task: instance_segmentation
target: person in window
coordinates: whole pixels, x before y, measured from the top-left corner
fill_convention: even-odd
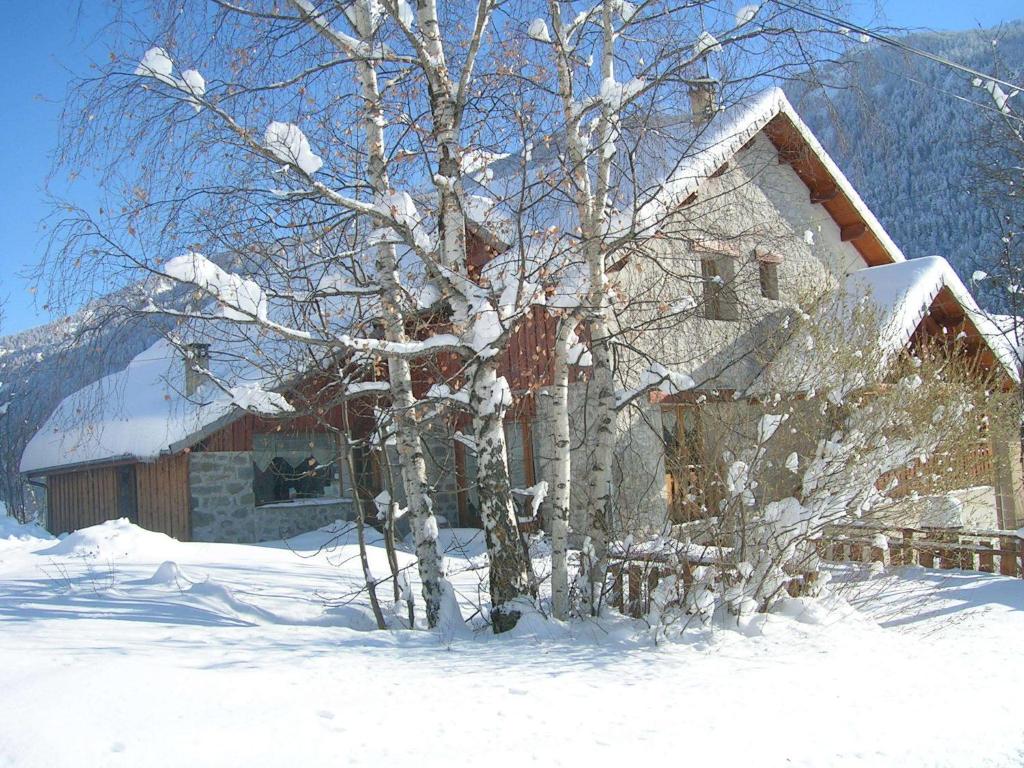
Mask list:
[[[296,498],[316,498],[325,496],[325,487],[330,484],[331,474],[331,466],[319,466],[315,457],[311,455],[295,470],[294,486]]]
[[[254,479],[254,493],[258,504],[280,501],[287,501],[290,497],[290,490],[294,476],[294,470],[289,462],[281,457],[274,457],[263,472],[256,469]]]

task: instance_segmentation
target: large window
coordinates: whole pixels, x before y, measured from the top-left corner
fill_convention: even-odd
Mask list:
[[[709,514],[706,486],[708,480],[703,438],[700,419],[700,412],[696,407],[680,406],[662,411],[663,437],[665,452],[666,488],[668,497],[670,518],[674,523],[681,523],[705,517]]]
[[[341,493],[341,479],[337,463],[338,448],[335,437],[331,434],[317,433],[302,435],[285,435],[273,433],[254,435],[253,457],[254,473],[253,487],[256,505],[261,505],[321,498],[339,498]]]

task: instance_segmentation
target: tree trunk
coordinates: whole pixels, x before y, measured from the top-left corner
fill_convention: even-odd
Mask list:
[[[353,480],[352,493],[355,510],[357,537],[361,566],[370,601],[371,607],[378,629],[385,630],[387,627],[376,591],[377,582],[373,576],[369,565],[365,539],[364,511],[362,501],[359,496],[359,490],[354,480],[357,476],[355,464],[352,455],[350,436],[347,430],[344,436],[344,462],[347,468],[349,475]]]
[[[592,387],[596,392],[593,425],[596,434],[587,437],[592,443],[587,484],[587,532],[593,551],[583,556],[586,590],[584,598],[592,615],[598,615],[605,579],[609,530],[609,517],[612,507],[612,465],[616,411],[611,355],[607,326],[600,316],[589,323],[592,342],[591,347],[593,360]]]
[[[497,376],[497,362],[483,360],[474,372],[470,399],[477,452],[477,478],[480,510],[490,562],[489,566],[492,626],[496,634],[512,629],[522,614],[515,602],[524,599],[532,600],[537,596],[531,586],[528,567],[521,543],[510,486],[503,418],[511,399],[507,383],[503,377]]]
[[[551,399],[551,428],[550,432],[552,451],[551,461],[553,486],[550,498],[551,520],[551,569],[552,608],[555,618],[565,620],[569,618],[569,584],[567,558],[571,487],[571,460],[568,406],[568,345],[575,320],[566,318],[562,320],[557,334],[554,360],[553,383],[547,394]]]
[[[415,413],[411,371],[407,360],[394,356],[388,356],[388,372],[401,473],[415,546],[428,626],[432,628],[437,625],[442,595],[441,581],[442,577],[441,560],[436,546],[437,526],[428,492],[427,474],[422,447],[419,422]],[[383,112],[375,67],[369,61],[361,61],[358,66],[365,109],[364,129],[368,162],[368,180],[378,197],[385,195],[389,187],[384,143]],[[376,266],[382,290],[381,311],[387,341],[406,342],[405,319],[401,307],[402,292],[396,278],[396,255],[394,245],[383,243],[377,247]],[[373,30],[366,4],[360,4],[355,25],[361,38],[372,42]]]

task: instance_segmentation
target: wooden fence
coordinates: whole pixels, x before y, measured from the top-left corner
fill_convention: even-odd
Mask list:
[[[818,553],[822,559],[832,562],[880,562],[887,566],[918,565],[930,568],[969,570],[1024,578],[1024,541],[1014,531],[929,528],[894,528],[866,523],[828,527],[818,545]]]

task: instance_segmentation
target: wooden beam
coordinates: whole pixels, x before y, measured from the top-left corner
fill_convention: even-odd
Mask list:
[[[866,226],[863,221],[841,226],[841,239],[844,243],[855,239],[863,235],[866,231]]]
[[[804,153],[798,148],[783,147],[779,149],[778,160],[778,164],[792,164],[799,161],[803,157]]]
[[[820,204],[834,200],[838,196],[839,192],[837,187],[833,186],[827,188],[815,190],[813,188],[810,193],[810,202],[813,204]]]

